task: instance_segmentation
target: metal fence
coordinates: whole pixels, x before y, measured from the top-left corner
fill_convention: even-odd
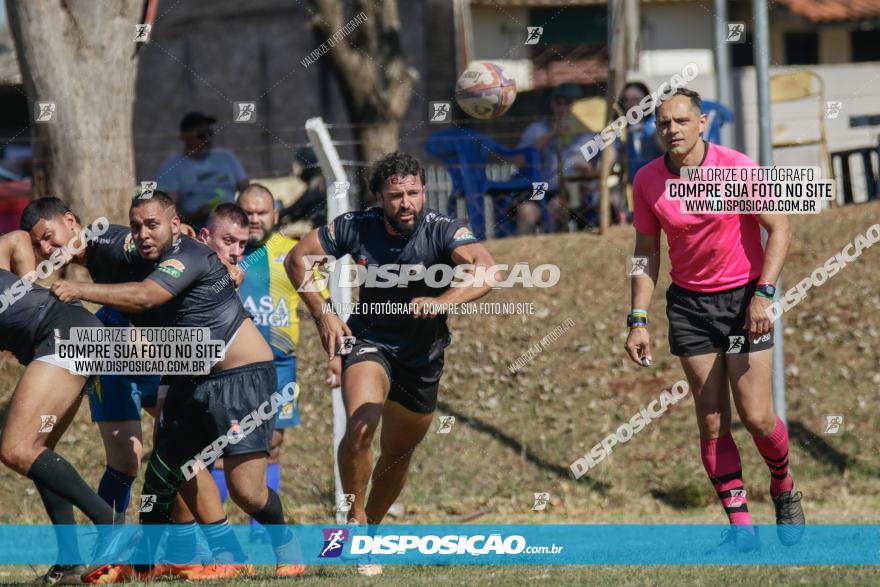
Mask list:
[[[426,192],[427,206],[444,213],[448,212],[448,201],[453,189],[453,184],[451,176],[443,165],[433,164],[426,166]],[[486,177],[492,181],[508,181],[516,170],[515,166],[508,164],[490,164],[486,166]],[[456,202],[456,216],[467,220],[466,206],[463,198],[458,198]],[[492,206],[486,205],[486,217],[490,218],[493,210],[488,209]]]

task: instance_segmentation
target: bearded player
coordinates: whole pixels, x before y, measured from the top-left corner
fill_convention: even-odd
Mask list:
[[[491,291],[491,284],[469,287],[430,287],[422,278],[400,288],[361,286],[358,307],[346,324],[330,310],[319,293],[303,287],[307,270],[304,257],[329,255],[338,259],[350,253],[359,266],[371,267],[389,265],[455,266],[463,263],[484,271],[495,262],[463,222],[425,207],[425,171],[414,157],[397,151],[376,163],[369,186],[379,205],[361,212],[346,213],[307,235],[285,259],[286,271],[316,322],[328,357],[332,359],[346,342],[343,337],[355,336],[354,344],[342,358],[342,391],[347,417],[346,431],[337,452],[343,491],[354,496],[348,522],[379,524],[402,490],[414,450],[426,434],[435,411],[445,347],[451,342],[445,315],[438,313],[437,305],[471,302]],[[381,419],[382,429],[380,438],[381,454],[374,468],[371,443]],[[412,308],[412,313],[383,312],[385,301]],[[380,565],[359,565],[359,572],[368,575],[381,573]],[[366,495],[372,473],[372,489]]]
[[[630,358],[638,364],[651,359],[647,312],[658,279],[661,230],[667,234],[672,283],[666,294],[671,353],[679,357],[694,396],[703,465],[732,525],[720,546],[749,552],[760,547],[749,513],[738,448],[731,434],[731,391],[738,414],[770,471],[770,492],[776,511],[777,533],[783,544],[794,545],[803,534],[805,521],[800,495],[789,471],[789,443],[787,427],[774,411],[771,392],[772,346],[772,325],[766,313],[774,297],[775,283],[783,267],[792,231],[785,215],[687,214],[679,212],[679,202],[665,198],[666,181],[679,178],[681,167],[756,166],[755,162],[737,151],[706,142],[701,137],[707,122],[698,93],[680,88],[657,108],[657,132],[668,153],[643,167],[635,178],[633,192],[636,236],[635,257],[648,257],[648,271],[632,280],[632,310],[627,320],[630,331],[625,347]],[[760,229],[763,225],[768,234],[766,248],[762,250]]]

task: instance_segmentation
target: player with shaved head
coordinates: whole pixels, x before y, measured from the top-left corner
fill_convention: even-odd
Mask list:
[[[226,347],[223,358],[214,365],[209,376],[171,376],[153,453],[146,472],[143,493],[157,496],[153,509],[141,512],[141,524],[168,524],[178,487],[184,482],[185,466],[266,401],[276,389],[272,353],[244,309],[228,276],[226,266],[210,248],[180,233],[180,219],[169,196],[157,190],[151,198],[134,198],[129,213],[132,238],[139,262],[148,261],[152,270],[140,280],[110,284],[90,284],[59,281],[51,289],[62,301],[77,298],[106,305],[131,314],[148,312],[148,323],[156,327],[209,327],[212,340],[222,340]],[[234,502],[266,527],[279,561],[277,574],[284,575],[298,555],[292,534],[286,529],[282,506],[277,494],[263,483],[273,422],[269,418],[223,450],[227,480]],[[230,561],[242,562],[243,555],[221,508],[216,512],[217,522],[202,525],[217,559],[230,553]],[[127,565],[103,565],[86,574],[88,582],[122,581],[132,576],[133,569]],[[196,578],[227,578],[246,569],[234,564],[207,565],[205,575]],[[155,535],[146,532],[139,552],[155,552]],[[141,576],[152,571],[148,564],[134,568]]]

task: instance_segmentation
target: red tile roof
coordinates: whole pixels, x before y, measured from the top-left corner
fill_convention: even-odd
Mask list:
[[[783,7],[792,13],[813,22],[846,21],[880,18],[880,0],[776,0],[777,4]]]

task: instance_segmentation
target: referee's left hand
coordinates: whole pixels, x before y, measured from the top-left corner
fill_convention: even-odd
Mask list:
[[[768,333],[772,330],[772,323],[767,315],[767,311],[772,304],[772,300],[760,296],[754,295],[746,312],[746,319],[744,327],[753,341]]]

